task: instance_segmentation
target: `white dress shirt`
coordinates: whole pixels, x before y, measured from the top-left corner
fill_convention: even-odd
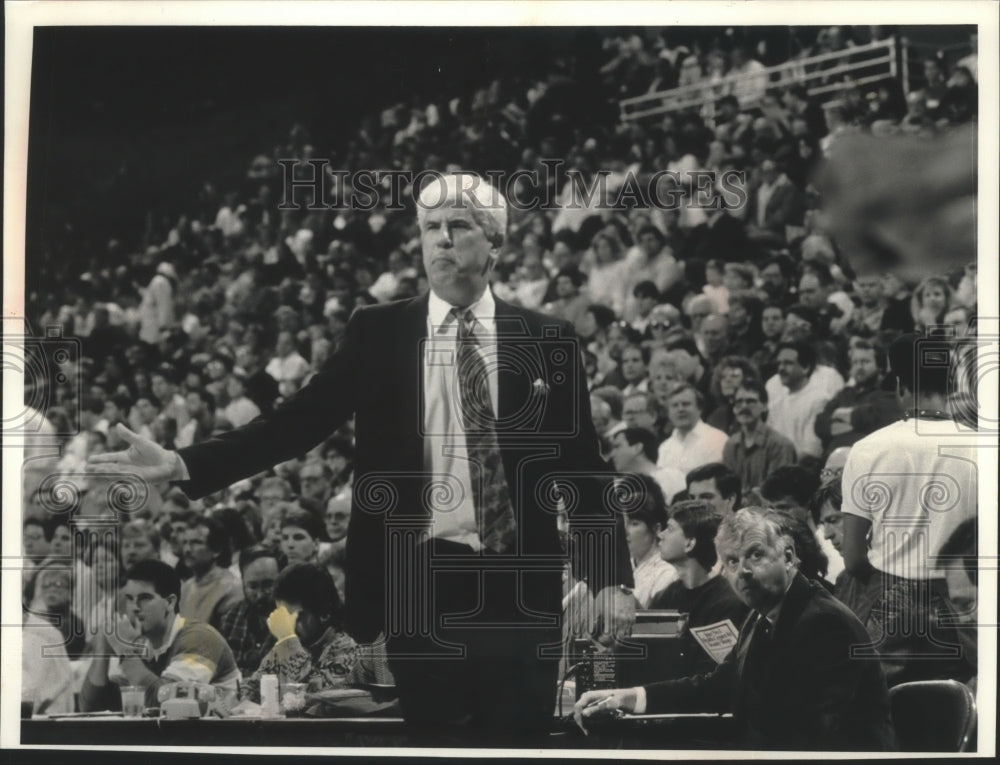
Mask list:
[[[483,548],[477,529],[466,438],[460,418],[460,393],[456,379],[457,359],[458,323],[451,313],[453,307],[431,292],[429,296],[426,343],[423,354],[424,394],[424,467],[432,483],[441,485],[442,490],[427,492],[432,511],[431,536],[466,544],[477,550]],[[479,342],[479,352],[486,362],[491,400],[495,416],[498,410],[499,396],[496,365],[488,362],[496,347],[495,302],[491,291],[487,288],[480,300],[468,307],[477,319],[473,334]]]
[[[663,467],[673,467],[685,475],[695,468],[708,463],[722,461],[723,449],[729,437],[726,433],[699,420],[687,435],[682,435],[679,429],[675,429],[669,438],[659,446],[657,465]]]

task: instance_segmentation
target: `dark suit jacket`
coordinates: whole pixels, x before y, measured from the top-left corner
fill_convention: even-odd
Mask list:
[[[753,611],[742,627],[737,645],[720,667],[710,674],[646,686],[648,713],[731,711],[739,724],[744,746],[755,749],[772,749],[889,751],[895,746],[887,689],[879,660],[850,658],[850,647],[870,642],[865,628],[851,612],[824,589],[797,573],[783,601],[768,649],[762,657],[751,649],[751,638],[758,615]],[[760,678],[758,683],[750,683],[750,677]]]
[[[817,435],[823,442],[825,450],[830,451],[841,446],[849,446],[871,433],[901,419],[903,412],[899,397],[876,386],[868,388],[859,388],[855,385],[845,387],[832,398],[816,418],[814,428]],[[833,412],[840,407],[849,407],[853,409],[851,417],[852,431],[835,436],[831,433]]]
[[[758,259],[759,252],[747,240],[744,223],[727,212],[723,212],[711,224],[701,223],[691,230],[682,251],[685,260],[693,259],[705,262],[713,258],[720,258],[726,262],[739,262]],[[704,283],[703,276],[698,288]]]
[[[300,454],[321,442],[353,414],[356,434],[354,504],[348,534],[346,573],[347,628],[356,639],[370,642],[385,625],[387,565],[399,555],[387,558],[387,534],[404,526],[422,526],[431,515],[426,501],[449,491],[424,473],[423,354],[429,298],[425,297],[364,308],[351,317],[341,347],[308,385],[269,416],[180,452],[191,478],[180,486],[193,497],[203,496]],[[633,583],[621,517],[608,509],[601,473],[609,474],[599,455],[598,440],[591,418],[580,346],[569,324],[496,300],[499,403],[497,437],[518,525],[516,554],[528,568],[532,561],[556,561],[564,555],[557,530],[555,502],[545,488],[555,478],[575,499],[566,498],[571,521],[579,528],[589,525],[608,553],[578,562],[593,591],[612,584]]]
[[[763,228],[770,230],[784,239],[786,225],[801,225],[805,206],[802,194],[792,182],[777,185],[768,201],[765,210]],[[749,194],[747,221],[756,225],[757,220],[759,201],[759,185]]]

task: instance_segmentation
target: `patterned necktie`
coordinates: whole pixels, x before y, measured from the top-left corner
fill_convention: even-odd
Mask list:
[[[453,308],[452,313],[458,321],[457,379],[460,403],[460,421],[465,432],[477,525],[483,545],[495,552],[502,553],[514,544],[516,524],[495,431],[495,416],[490,395],[487,367],[478,351],[479,343],[473,332],[476,320],[471,310]]]

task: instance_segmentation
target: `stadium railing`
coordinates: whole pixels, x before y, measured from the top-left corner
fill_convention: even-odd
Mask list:
[[[703,81],[695,84],[624,99],[619,102],[620,116],[623,121],[634,121],[656,116],[665,115],[708,104],[727,94],[739,95],[742,89],[766,77],[767,89],[798,84],[805,85],[809,96],[831,95],[848,88],[898,77],[901,69],[899,64],[900,48],[899,42],[893,38],[804,58],[791,60],[753,73],[727,76],[715,82]],[[759,98],[741,98],[741,108],[753,108]]]

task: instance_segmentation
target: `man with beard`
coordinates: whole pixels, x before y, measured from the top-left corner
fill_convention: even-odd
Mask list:
[[[723,573],[741,599],[752,609],[740,632],[735,648],[712,673],[633,688],[590,691],[582,695],[573,710],[578,724],[595,715],[617,712],[640,714],[715,712],[732,712],[738,727],[738,743],[741,749],[842,751],[847,750],[876,751],[890,750],[895,746],[887,690],[880,662],[851,660],[850,646],[868,641],[864,626],[850,610],[817,584],[809,582],[796,570],[794,544],[775,521],[756,508],[747,508],[722,521],[715,544],[723,563]]]
[[[215,518],[197,517],[184,533],[182,548],[184,563],[193,573],[192,578],[183,583],[179,597],[179,611],[185,618],[217,625],[224,613],[242,598],[243,594],[234,575],[229,569],[231,562],[231,552],[230,541],[224,527]]]
[[[263,657],[270,651],[275,641],[267,626],[267,617],[275,609],[274,587],[281,565],[275,552],[268,548],[258,546],[242,551],[239,562],[243,587],[244,599],[231,608],[223,615],[219,630],[232,650],[238,667],[243,676],[250,676],[257,670]]]
[[[804,342],[783,342],[779,347],[777,360],[780,385],[775,393],[771,393],[771,385],[767,386],[771,402],[768,422],[776,431],[793,442],[799,459],[810,457],[819,458],[822,452],[822,444],[815,432],[815,420],[832,395],[817,373],[817,364],[815,352],[812,346]]]
[[[739,477],[745,493],[759,486],[770,473],[782,466],[795,464],[796,457],[794,444],[763,421],[767,407],[768,395],[763,385],[751,380],[742,382],[734,397],[734,415],[740,431],[730,437],[723,450],[723,463]]]
[[[776,255],[767,260],[764,264],[761,271],[762,286],[770,301],[785,308],[795,302],[795,295],[791,288],[791,281],[795,272],[795,263],[787,255]]]
[[[849,354],[852,384],[844,388],[831,399],[816,419],[815,429],[822,442],[825,451],[851,445],[864,436],[901,419],[904,414],[896,394],[881,389],[881,384],[887,368],[887,358],[881,350],[866,340],[856,340]]]

